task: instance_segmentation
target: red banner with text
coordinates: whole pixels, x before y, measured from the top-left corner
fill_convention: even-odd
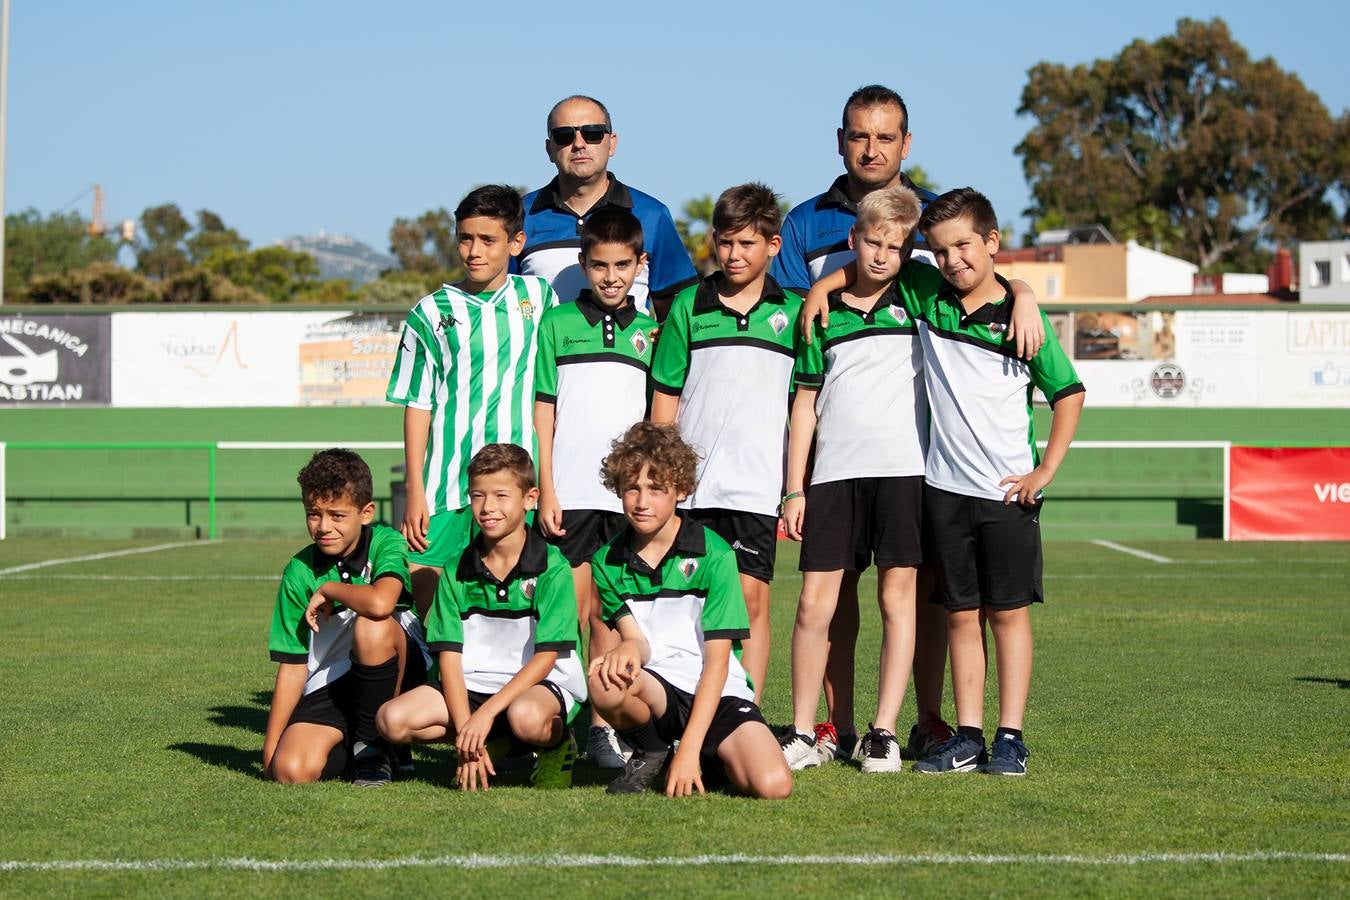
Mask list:
[[[1350,540],[1350,447],[1312,448],[1262,448],[1233,446],[1230,460],[1230,540]]]

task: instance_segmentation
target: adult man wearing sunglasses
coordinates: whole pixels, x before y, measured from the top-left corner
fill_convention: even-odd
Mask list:
[[[618,145],[608,110],[594,98],[574,94],[558,102],[548,114],[545,150],[559,173],[550,183],[524,197],[526,243],[519,257],[512,261],[512,271],[545,277],[563,302],[574,300],[587,283],[578,263],[581,225],[590,213],[609,204],[629,209],[642,224],[648,263],[632,286],[636,308],[662,318],[673,295],[698,280],[668,208],[658,200],[622,183],[606,168]]]

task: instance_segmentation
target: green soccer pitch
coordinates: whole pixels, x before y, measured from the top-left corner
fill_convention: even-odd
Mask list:
[[[287,788],[259,780],[259,750],[274,670],[264,647],[278,571],[305,537],[297,514],[291,539],[200,542],[154,549],[148,542],[12,538],[0,546],[0,613],[4,618],[0,801],[9,823],[0,837],[0,895],[152,895],[210,896],[425,895],[438,890],[473,896],[763,895],[770,891],[840,895],[1345,895],[1350,888],[1350,648],[1350,556],[1345,545],[1142,542],[1131,546],[1167,561],[1146,560],[1091,543],[1050,542],[1046,547],[1047,603],[1033,612],[1038,654],[1026,728],[1031,755],[1028,777],[865,775],[842,763],[799,774],[789,801],[756,802],[720,795],[670,801],[661,796],[608,797],[602,773],[582,765],[568,792],[502,786],[476,797],[451,790],[450,756],[443,747],[418,750],[416,778],[374,791],[339,783]],[[774,648],[765,712],[772,723],[788,719],[789,637],[798,582],[793,545],[784,544],[773,594]],[[860,712],[874,701],[879,622],[869,602],[858,650]],[[913,720],[912,696],[900,727]]]

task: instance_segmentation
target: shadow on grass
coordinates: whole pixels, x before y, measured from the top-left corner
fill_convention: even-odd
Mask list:
[[[246,749],[228,745],[218,745],[189,742],[170,744],[167,749],[189,754],[208,764],[231,770],[252,777],[259,777],[261,773],[261,754],[259,748],[250,748]]]
[[[258,734],[265,734],[267,720],[271,699],[271,691],[253,691],[250,698],[251,706],[233,705],[222,705],[210,708],[209,721],[218,726],[243,728]]]
[[[1292,679],[1296,681],[1313,684],[1323,684],[1332,685],[1341,689],[1350,689],[1350,679],[1329,677],[1311,676],[1299,676]]]

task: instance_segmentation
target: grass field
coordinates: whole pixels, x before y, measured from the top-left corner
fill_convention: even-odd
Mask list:
[[[339,784],[284,788],[258,779],[259,749],[274,668],[264,650],[277,571],[304,538],[297,517],[294,540],[225,541],[49,564],[54,560],[146,548],[133,542],[12,539],[0,544],[0,613],[8,623],[0,663],[4,693],[0,747],[0,804],[10,823],[0,837],[0,895],[415,895],[439,889],[465,895],[760,895],[777,892],[841,895],[1347,895],[1350,887],[1350,550],[1333,544],[1140,543],[1132,546],[1169,560],[1161,563],[1085,542],[1047,545],[1047,604],[1034,612],[1038,656],[1026,731],[1032,755],[1028,778],[867,776],[841,764],[800,774],[791,800],[759,803],[720,795],[680,800],[606,797],[601,773],[581,767],[578,787],[562,793],[500,787],[478,797],[449,790],[450,762],[441,748],[419,750],[417,777],[377,792]],[[788,642],[797,585],[794,548],[784,544],[774,594],[775,647],[765,710],[770,722],[788,719]],[[859,710],[871,706],[878,634],[876,615],[863,615]]]

